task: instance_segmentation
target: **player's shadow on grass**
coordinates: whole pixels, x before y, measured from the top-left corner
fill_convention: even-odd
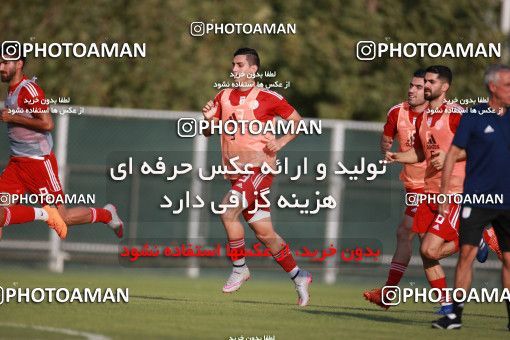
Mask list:
[[[401,309],[393,309],[385,310],[378,308],[373,308],[372,306],[362,307],[355,307],[336,305],[337,306],[325,305],[317,305],[313,304],[308,307],[315,308],[325,308],[340,309],[358,311],[366,313],[367,312],[386,313],[398,314],[407,313],[411,312],[415,314],[423,314],[430,315],[432,318],[441,316],[433,313],[433,310],[412,310],[412,311]],[[293,306],[287,303],[275,302],[264,301],[242,300],[234,300],[235,303],[261,304],[268,305]],[[502,316],[487,314],[469,313],[465,313],[464,316],[481,317],[493,319],[507,319],[507,316]]]
[[[316,308],[323,308],[342,309],[353,310],[363,312],[371,312],[398,313],[406,313],[409,311],[397,310],[393,310],[385,311],[381,309],[372,308],[369,305],[367,308],[361,307],[355,307],[336,305],[335,306],[329,305],[320,305],[314,304],[309,307]],[[238,303],[261,304],[270,305],[293,306],[288,303],[272,302],[261,301],[243,300],[234,300],[234,302]],[[431,311],[413,311],[413,313],[418,313],[431,314]]]
[[[366,313],[366,309],[363,314],[344,311],[329,311],[317,310],[303,309],[302,312],[317,315],[321,315],[341,317],[343,316],[348,317],[353,317],[367,320],[372,321],[391,323],[414,325],[421,324],[430,324],[426,321],[412,320],[406,320],[386,315],[377,315]]]
[[[290,306],[294,307],[296,305],[288,304],[290,303],[274,302],[263,301],[243,300],[234,300],[235,303],[239,303],[256,304],[273,305],[286,306]],[[339,306],[316,305],[313,306],[315,307],[334,308],[339,308]]]
[[[152,296],[134,295],[130,295],[130,298],[134,298],[152,300],[171,301],[180,301],[187,302],[191,301],[189,299],[177,298],[166,297],[156,296]]]

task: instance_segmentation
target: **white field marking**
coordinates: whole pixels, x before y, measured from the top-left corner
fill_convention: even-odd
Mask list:
[[[49,327],[47,326],[30,325],[17,323],[1,322],[0,326],[19,328],[28,329],[32,329],[40,331],[50,332],[63,334],[68,335],[76,336],[80,336],[90,340],[107,340],[112,339],[103,335],[74,330],[70,329]]]

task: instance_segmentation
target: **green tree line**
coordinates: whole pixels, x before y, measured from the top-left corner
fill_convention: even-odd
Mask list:
[[[200,110],[204,103],[218,92],[213,83],[228,80],[232,54],[238,47],[249,46],[259,50],[263,71],[277,71],[276,80],[290,83],[290,88],[278,90],[303,116],[363,120],[383,120],[389,107],[405,99],[409,77],[415,69],[438,63],[451,67],[455,75],[450,95],[465,98],[486,95],[482,81],[485,66],[500,60],[484,58],[383,58],[370,61],[358,61],[355,55],[356,42],[369,39],[376,42],[501,43],[506,48],[505,37],[500,30],[500,0],[469,1],[417,0],[314,0],[275,1],[263,0],[252,2],[237,1],[87,0],[82,1],[42,0],[24,1],[4,0],[0,14],[0,39],[42,43],[60,42],[109,43],[113,42],[146,43],[148,57],[135,59],[57,58],[31,58],[26,65],[26,74],[36,75],[49,97],[69,96],[76,105],[179,110]],[[193,37],[190,33],[190,23],[196,21],[211,23],[296,23],[297,33],[288,35],[212,35]]]

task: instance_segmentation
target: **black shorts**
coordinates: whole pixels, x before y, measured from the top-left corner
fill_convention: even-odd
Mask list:
[[[510,251],[510,210],[490,209],[463,206],[460,212],[459,243],[461,246],[465,244],[477,246],[479,245],[482,235],[484,227],[492,225],[496,233],[501,251]]]

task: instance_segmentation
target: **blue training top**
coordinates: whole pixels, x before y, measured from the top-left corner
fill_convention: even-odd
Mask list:
[[[489,105],[484,103],[471,108],[463,115],[452,143],[458,147],[466,150],[467,157],[466,162],[466,175],[464,183],[464,194],[471,195],[489,194],[493,196],[498,195],[503,197],[503,204],[468,204],[474,207],[493,209],[503,209],[510,210],[510,108],[501,116],[493,112],[487,112]]]

